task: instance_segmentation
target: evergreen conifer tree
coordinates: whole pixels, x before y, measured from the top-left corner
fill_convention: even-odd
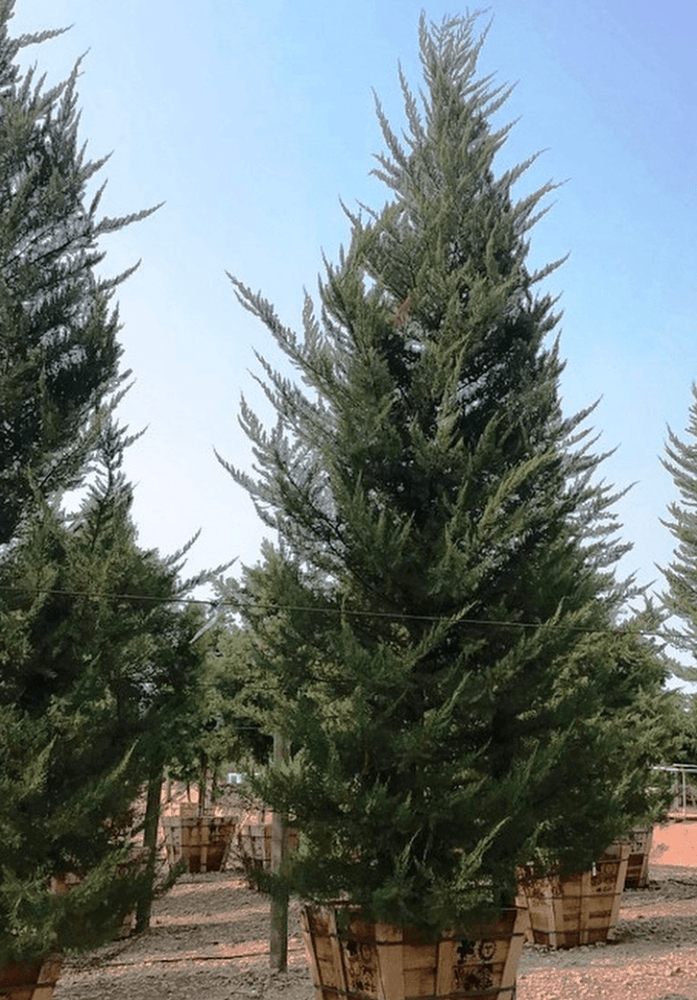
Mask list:
[[[0,878],[0,958],[42,951],[50,940],[62,947],[85,947],[103,940],[129,908],[147,905],[153,890],[153,866],[134,862],[130,813],[145,784],[159,777],[170,756],[173,736],[196,696],[204,652],[191,642],[202,618],[196,607],[182,609],[176,600],[188,591],[189,582],[180,582],[181,552],[167,559],[138,547],[130,512],[132,491],[121,470],[124,446],[130,441],[106,416],[99,433],[98,473],[79,512],[71,518],[48,506],[28,519],[26,532],[0,565],[0,632],[3,653],[0,698],[5,753],[0,766],[0,827],[3,831],[3,863]],[[77,874],[83,882],[66,897],[49,894],[50,879],[67,873]]]
[[[690,439],[683,441],[670,429],[663,466],[671,474],[681,499],[670,504],[668,510],[671,519],[663,522],[670,530],[676,542],[673,561],[663,570],[669,590],[663,595],[664,605],[669,614],[680,620],[680,627],[670,629],[670,639],[675,646],[697,658],[697,382],[692,386],[693,398],[687,430]],[[686,680],[697,680],[697,667],[676,663],[674,669]]]
[[[77,65],[67,81],[47,90],[31,69],[23,74],[15,62],[20,48],[56,36],[56,30],[13,39],[9,32],[14,0],[0,0],[0,554],[0,829],[3,838],[0,877],[0,960],[39,955],[54,947],[85,947],[102,939],[135,901],[145,921],[153,884],[152,862],[144,872],[128,863],[127,810],[147,780],[153,790],[169,754],[172,730],[193,694],[203,653],[189,643],[200,623],[197,612],[175,603],[189,588],[178,580],[183,551],[167,559],[139,548],[130,515],[131,489],[120,469],[126,435],[113,424],[114,390],[124,376],[119,374],[118,314],[111,302],[115,288],[131,271],[110,279],[96,273],[104,257],[99,238],[149,214],[153,209],[116,219],[98,217],[103,186],[90,195],[88,189],[105,160],[89,161],[78,141]],[[73,517],[60,511],[62,491],[79,484],[88,488],[83,508]],[[69,872],[79,874],[83,884],[65,896],[47,892],[51,879]]]
[[[279,545],[266,547],[261,565],[247,571],[236,596],[255,641],[259,685],[266,688],[268,730],[284,732],[293,747],[290,764],[270,769],[258,787],[271,805],[291,816],[302,840],[286,871],[289,887],[308,898],[346,898],[377,919],[441,929],[513,901],[517,865],[533,860],[581,869],[650,807],[645,792],[652,737],[631,742],[638,724],[659,727],[655,705],[665,671],[659,652],[634,624],[615,628],[633,584],[615,581],[614,566],[626,547],[618,541],[613,489],[594,480],[600,462],[583,421],[591,410],[566,418],[561,412],[554,301],[538,287],[557,264],[533,272],[527,267],[528,235],[553,184],[516,201],[512,189],[532,161],[497,174],[494,161],[509,132],[491,125],[508,92],[475,72],[480,47],[469,15],[431,26],[422,15],[419,34],[424,83],[421,105],[401,75],[408,130],[401,141],[377,104],[386,147],[375,172],[391,192],[385,208],[349,214],[352,239],[320,284],[321,312],[306,298],[301,337],[282,324],[269,302],[231,275],[240,303],[265,324],[303,383],[294,383],[260,355],[266,393],[278,416],[269,432],[243,400],[240,418],[255,450],[256,477],[223,463],[250,493],[265,524],[278,532]]]
[[[47,90],[32,68],[23,74],[15,61],[21,48],[56,36],[59,30],[14,38],[8,33],[15,0],[0,1],[0,545],[12,539],[18,523],[37,495],[48,496],[79,481],[90,442],[89,415],[119,378],[118,313],[110,304],[114,289],[134,268],[111,279],[96,274],[105,253],[97,246],[101,237],[151,213],[153,209],[118,218],[98,217],[103,185],[91,196],[87,189],[107,159],[88,160],[78,135],[77,80],[79,63],[66,81]]]

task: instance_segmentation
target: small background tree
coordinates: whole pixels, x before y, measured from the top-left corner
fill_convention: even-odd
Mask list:
[[[237,702],[239,693],[251,679],[245,664],[244,641],[241,629],[226,614],[195,641],[204,660],[199,673],[196,694],[169,747],[167,771],[169,777],[197,785],[199,814],[210,808],[223,793],[227,770],[233,765],[245,767],[258,753],[264,761],[268,759],[263,739],[256,737],[259,726],[244,716]],[[220,617],[220,605],[216,614]]]

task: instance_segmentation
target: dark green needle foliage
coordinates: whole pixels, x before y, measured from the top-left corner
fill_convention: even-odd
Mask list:
[[[513,901],[517,866],[533,859],[567,868],[582,868],[650,807],[645,792],[648,764],[656,747],[658,693],[666,671],[659,653],[633,623],[621,632],[614,627],[633,585],[615,581],[614,565],[627,548],[617,540],[613,489],[595,482],[599,462],[582,413],[567,418],[560,407],[555,302],[540,286],[557,263],[533,273],[526,263],[529,236],[553,184],[517,200],[512,191],[531,161],[497,174],[494,162],[510,131],[492,124],[509,91],[477,76],[476,16],[430,25],[423,16],[419,28],[424,87],[416,98],[401,75],[407,127],[401,139],[376,105],[386,145],[375,172],[389,189],[386,206],[350,215],[351,241],[320,282],[320,312],[306,299],[302,337],[283,326],[268,301],[232,277],[239,301],[265,324],[300,378],[294,383],[260,356],[264,387],[279,419],[268,431],[243,400],[241,419],[255,451],[256,477],[227,466],[281,540],[243,580],[237,595],[256,641],[258,671],[273,694],[267,725],[291,739],[291,761],[268,772],[259,786],[270,804],[288,813],[301,832],[301,847],[288,864],[290,889],[313,899],[346,897],[373,917],[438,930]]]
[[[107,158],[89,160],[78,134],[77,82],[79,63],[67,81],[48,89],[32,69],[23,74],[15,61],[21,48],[50,38],[61,32],[49,31],[13,39],[9,32],[14,0],[0,0],[0,543],[8,542],[35,495],[47,496],[78,481],[90,441],[88,415],[118,379],[118,314],[110,304],[115,287],[134,270],[107,279],[96,272],[105,255],[97,244],[101,237],[147,216],[153,209],[120,218],[99,217],[99,206],[104,186],[88,191]]]
[[[674,645],[695,657],[697,653],[697,384],[693,384],[692,390],[694,399],[690,411],[690,419],[687,431],[690,438],[683,440],[670,430],[663,465],[671,475],[681,499],[670,504],[668,510],[671,519],[663,522],[670,530],[676,542],[673,561],[663,570],[668,587],[663,599],[666,610],[679,621],[679,625],[671,630],[670,637]],[[684,679],[694,681],[697,677],[697,669],[693,666],[675,664]]]
[[[33,71],[23,73],[15,62],[22,47],[54,37],[55,30],[14,39],[10,34],[13,0],[0,1],[0,962],[39,956],[56,948],[84,948],[109,938],[125,911],[150,899],[154,872],[131,856],[131,805],[145,782],[162,772],[178,715],[186,711],[202,656],[189,642],[200,625],[199,616],[175,602],[188,588],[179,579],[182,552],[169,559],[139,548],[130,512],[132,497],[120,465],[127,438],[112,422],[119,372],[118,316],[111,297],[125,273],[109,280],[97,274],[103,258],[100,238],[149,212],[113,219],[99,217],[100,190],[88,192],[103,161],[88,161],[78,136],[77,65],[69,80],[48,89]],[[83,486],[84,506],[73,516],[61,509],[66,489]],[[70,872],[82,882],[68,893],[49,892],[50,885]]]
[[[70,518],[47,505],[29,520],[26,532],[0,566],[0,715],[3,733],[0,760],[0,827],[4,833],[0,870],[0,958],[45,952],[47,945],[83,949],[109,938],[127,911],[149,899],[153,891],[153,869],[133,855],[133,806],[145,783],[162,773],[182,718],[196,699],[203,652],[190,642],[202,622],[199,610],[176,602],[195,581],[180,582],[181,552],[167,559],[138,547],[131,515],[132,491],[121,470],[123,449],[130,441],[106,416],[100,432],[96,476],[78,513]],[[68,873],[79,876],[81,885],[63,896],[48,893],[51,879]]]

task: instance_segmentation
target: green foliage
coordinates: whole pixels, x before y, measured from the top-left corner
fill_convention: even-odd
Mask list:
[[[536,858],[544,867],[581,868],[654,806],[647,791],[649,768],[665,740],[660,691],[667,671],[660,648],[643,636],[638,619],[616,624],[634,590],[632,581],[616,582],[613,566],[628,547],[617,540],[613,489],[595,481],[600,462],[583,422],[591,409],[567,418],[561,412],[554,301],[537,287],[558,263],[533,273],[527,268],[528,237],[552,184],[516,202],[511,189],[533,160],[496,176],[494,161],[509,132],[490,123],[508,92],[476,76],[475,16],[429,25],[422,16],[420,34],[424,86],[420,105],[402,77],[407,129],[402,142],[377,105],[386,145],[375,172],[391,190],[384,209],[350,216],[351,242],[320,284],[321,312],[306,299],[302,338],[281,324],[269,302],[232,277],[240,303],[265,324],[303,382],[296,385],[260,356],[266,394],[276,410],[277,424],[268,432],[243,400],[241,418],[256,456],[256,478],[223,463],[251,495],[261,516],[280,535],[279,547],[266,546],[261,565],[247,571],[235,595],[252,641],[258,679],[251,698],[267,716],[267,732],[278,730],[291,740],[291,759],[267,770],[255,786],[270,805],[290,816],[302,839],[282,878],[292,891],[314,899],[347,898],[371,917],[438,930],[512,903],[518,866]]]
[[[112,305],[114,290],[133,270],[108,279],[96,273],[104,258],[100,238],[150,214],[153,209],[120,218],[99,218],[102,188],[89,191],[105,160],[89,161],[78,135],[77,64],[67,81],[47,89],[32,69],[23,74],[15,62],[21,48],[56,36],[56,30],[12,39],[9,28],[14,2],[0,0],[0,835],[0,960],[31,957],[56,948],[88,947],[110,936],[125,912],[153,897],[153,865],[131,855],[132,804],[146,780],[153,786],[169,754],[172,735],[193,694],[203,654],[190,641],[200,625],[200,613],[176,603],[199,579],[181,583],[179,575],[186,548],[167,559],[139,548],[130,514],[132,495],[121,469],[123,450],[131,440],[112,421],[120,384],[117,310]],[[85,491],[82,509],[69,517],[60,508],[63,492],[78,485]],[[81,880],[69,893],[49,892],[50,883],[70,873]]]
[[[128,439],[106,413],[98,419],[99,433],[94,476],[80,511],[70,518],[48,505],[29,519],[0,566],[0,633],[4,663],[0,679],[0,712],[4,721],[0,770],[0,829],[4,838],[0,882],[0,958],[39,953],[48,940],[63,948],[87,948],[109,937],[125,913],[153,894],[153,871],[132,855],[133,804],[152,775],[160,773],[170,754],[173,737],[197,689],[202,653],[190,642],[201,622],[195,608],[182,609],[177,602],[192,581],[180,583],[181,552],[168,559],[138,547],[130,514],[131,490],[120,468]],[[80,885],[64,897],[49,893],[49,881],[68,872],[80,877]]]
[[[247,668],[244,644],[239,643],[242,633],[232,622],[225,627],[215,626],[195,641],[202,656],[202,663],[193,697],[189,700],[188,709],[170,743],[167,770],[170,776],[188,782],[198,782],[202,790],[206,788],[210,779],[213,797],[219,790],[217,784],[225,766],[234,763],[242,766],[252,758],[268,760],[268,741],[259,732],[259,727],[246,713],[245,706],[238,702],[238,697],[251,677]]]
[[[682,680],[693,682],[697,680],[697,667],[694,663],[697,653],[697,384],[692,385],[693,398],[687,429],[688,438],[683,440],[669,428],[664,467],[672,476],[680,498],[668,506],[669,519],[662,522],[668,527],[675,540],[674,558],[667,568],[662,568],[668,589],[662,595],[663,605],[670,622],[664,632],[671,645],[689,655],[687,660],[675,660],[671,665],[672,672]],[[697,701],[693,692],[684,695],[680,719],[680,740],[675,759],[685,763],[693,763],[697,757]]]
[[[676,543],[673,561],[663,570],[668,588],[662,597],[666,611],[679,621],[679,625],[670,629],[667,635],[674,646],[687,652],[694,658],[697,654],[697,383],[692,388],[694,400],[690,410],[690,418],[687,430],[690,439],[683,441],[670,429],[663,465],[671,475],[680,495],[680,502],[672,502],[667,509],[671,519],[663,522],[670,530]],[[697,681],[697,667],[675,662],[674,672],[684,680]]]
[[[8,31],[14,3],[8,0],[0,3],[0,305],[0,543],[7,543],[38,494],[44,497],[79,481],[91,442],[89,415],[119,379],[118,314],[109,304],[115,288],[133,269],[112,278],[99,278],[94,271],[104,258],[98,239],[152,213],[152,209],[120,218],[98,217],[103,184],[91,197],[87,189],[107,159],[88,161],[78,134],[77,82],[79,62],[68,80],[47,90],[31,69],[22,75],[15,61],[20,48],[53,37],[56,31],[12,39]]]
[[[266,764],[272,748],[271,732],[284,728],[288,707],[305,676],[300,664],[309,647],[304,638],[325,624],[323,612],[313,614],[309,605],[302,614],[283,618],[281,625],[273,597],[273,593],[284,593],[284,603],[294,604],[307,599],[316,602],[316,597],[306,591],[289,564],[277,558],[273,548],[263,541],[262,548],[268,559],[264,571],[245,570],[254,580],[257,597],[256,605],[246,609],[252,617],[241,628],[233,614],[228,614],[223,627],[218,631],[211,663],[211,674],[221,714],[230,730],[236,732],[241,758],[249,757],[257,764]],[[242,596],[238,582],[233,578],[218,582],[218,593],[223,606],[235,607]]]
[[[675,746],[671,761],[680,764],[693,764],[697,756],[697,700],[694,695],[681,690],[676,690],[673,697],[674,727],[676,735]]]

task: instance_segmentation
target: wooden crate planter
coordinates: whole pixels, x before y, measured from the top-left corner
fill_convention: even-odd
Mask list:
[[[197,816],[179,815],[177,816],[163,816],[162,821],[168,862],[172,867],[183,859],[185,866],[185,871],[189,873],[201,873],[221,871],[226,861],[237,821],[236,816],[217,816],[211,815]]]
[[[446,934],[437,942],[425,942],[408,928],[383,924],[369,924],[344,909],[327,906],[306,906],[301,913],[303,938],[312,975],[317,1000],[403,1000],[407,998],[461,998],[465,1000],[514,1000],[517,968],[523,944],[523,912],[514,908],[503,912],[498,921],[469,928],[465,934]]]
[[[82,878],[77,873],[67,872],[59,875],[52,876],[49,881],[49,888],[51,892],[61,895],[68,892],[74,887],[81,884]],[[125,914],[115,935],[115,940],[123,940],[135,933],[136,925],[136,913],[134,909]],[[132,861],[136,863],[141,872],[147,863],[148,851],[139,847],[135,847],[132,852]],[[123,876],[128,870],[128,865],[118,865],[118,871]],[[2,994],[0,994],[0,1000],[3,1000]]]
[[[629,855],[624,887],[633,889],[644,888],[648,885],[649,865],[649,858],[653,837],[653,826],[642,826],[633,828],[631,835],[617,839],[619,844],[629,845]]]
[[[527,905],[530,922],[530,937],[535,943],[557,948],[566,948],[606,941],[610,929],[617,921],[626,874],[629,851],[629,845],[613,844],[596,863],[592,870],[559,878],[555,877],[536,879],[528,872],[520,879],[520,893]]]
[[[271,857],[271,818],[268,813],[246,813],[242,818],[236,836],[236,847],[238,857],[247,873],[257,868],[269,869]]]
[[[0,1000],[51,1000],[55,987],[60,975],[62,964],[62,957],[58,955],[53,955],[32,962],[10,963],[0,966]]]
[[[272,812],[260,810],[245,814],[240,822],[236,837],[236,852],[239,860],[246,873],[250,876],[256,868],[271,869]],[[293,850],[298,844],[298,832],[292,828],[286,828],[286,844],[288,850]]]

